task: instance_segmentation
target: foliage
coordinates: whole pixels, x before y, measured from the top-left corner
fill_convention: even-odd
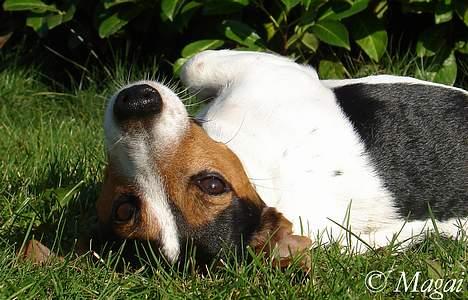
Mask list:
[[[4,0],[3,9],[7,12],[13,12],[15,18],[24,18],[26,25],[42,36],[57,27],[73,21],[89,27],[86,31],[94,31],[102,39],[123,37],[130,38],[138,32],[150,35],[154,33],[156,27],[162,30],[169,28],[172,37],[181,39],[179,43],[167,51],[180,53],[180,57],[174,64],[175,74],[186,60],[199,51],[224,47],[254,50],[268,50],[293,57],[305,62],[315,57],[326,60],[320,63],[324,73],[339,77],[346,76],[346,69],[339,59],[340,54],[351,51],[354,56],[361,51],[373,61],[378,62],[384,54],[389,44],[389,35],[393,33],[390,25],[398,22],[397,18],[403,15],[426,16],[433,20],[416,32],[415,51],[421,59],[429,62],[434,68],[426,79],[451,84],[455,81],[457,73],[457,61],[461,55],[468,55],[468,2],[464,0],[312,0],[164,0],[157,1],[143,0],[100,0],[97,5],[85,0]],[[89,24],[83,15],[91,16],[93,23]],[[414,29],[404,28],[409,31]]]

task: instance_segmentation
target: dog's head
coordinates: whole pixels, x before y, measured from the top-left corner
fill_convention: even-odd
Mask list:
[[[170,261],[175,262],[181,257],[188,243],[196,247],[198,256],[207,259],[215,257],[224,246],[238,251],[248,245],[258,250],[270,251],[269,244],[289,249],[302,249],[309,246],[310,240],[291,234],[291,223],[273,208],[267,207],[250,183],[241,163],[235,154],[225,145],[211,139],[198,124],[189,117],[183,104],[176,94],[164,85],[151,81],[141,81],[122,88],[110,99],[105,116],[105,140],[108,162],[102,191],[97,203],[98,220],[106,233],[122,239],[132,239],[148,241]]]

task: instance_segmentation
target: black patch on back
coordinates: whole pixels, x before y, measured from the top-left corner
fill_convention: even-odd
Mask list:
[[[468,97],[465,93],[449,88],[419,84],[392,83],[390,84],[355,84],[333,88],[338,103],[362,139],[376,169],[388,189],[395,197],[395,205],[399,210],[400,216],[412,219],[425,219],[429,217],[428,205],[436,219],[445,220],[454,217],[468,216]]]

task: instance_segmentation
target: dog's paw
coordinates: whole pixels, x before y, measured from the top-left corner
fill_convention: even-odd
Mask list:
[[[300,66],[288,58],[268,53],[246,51],[224,50],[206,50],[196,55],[184,64],[181,71],[180,77],[184,85],[193,91],[200,93],[204,97],[214,96],[224,87],[230,84],[231,82],[240,80],[246,73],[250,73],[254,70],[260,70],[264,68],[283,66],[291,66],[295,68]]]

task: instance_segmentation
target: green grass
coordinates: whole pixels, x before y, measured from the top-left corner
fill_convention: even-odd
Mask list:
[[[413,248],[398,253],[390,249],[353,256],[345,254],[336,246],[312,250],[312,271],[305,275],[296,264],[282,271],[273,267],[259,257],[248,263],[227,262],[203,272],[198,272],[189,267],[179,271],[163,266],[157,261],[138,270],[125,268],[115,271],[120,258],[118,253],[106,255],[102,263],[86,255],[79,256],[72,252],[77,239],[88,232],[95,222],[94,203],[98,196],[104,163],[102,119],[106,99],[119,83],[136,78],[155,77],[157,67],[151,66],[142,71],[132,72],[124,63],[109,70],[107,80],[93,81],[91,72],[86,73],[82,81],[76,82],[75,87],[67,90],[51,87],[36,67],[20,67],[13,59],[2,58],[6,66],[0,74],[0,167],[2,171],[0,185],[0,299],[95,298],[136,298],[216,298],[220,299],[253,297],[260,298],[328,298],[332,299],[351,298],[359,299],[374,298],[422,298],[423,293],[394,293],[402,270],[409,278],[421,271],[421,281],[440,278],[464,280],[462,293],[444,293],[444,299],[468,297],[467,284],[468,242],[445,240],[434,234]],[[18,259],[15,254],[25,240],[35,237],[67,259],[39,267]],[[353,74],[363,75],[386,72],[409,75],[416,71],[404,57],[397,62],[387,59],[387,67],[357,63]],[[370,293],[365,285],[366,273],[378,269],[388,275],[387,287],[380,293]],[[459,84],[467,87],[462,80]]]

